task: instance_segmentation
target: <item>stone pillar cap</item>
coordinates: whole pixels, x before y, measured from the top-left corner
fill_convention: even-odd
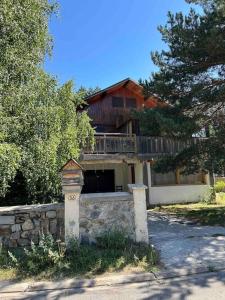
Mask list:
[[[148,187],[146,185],[142,184],[128,184],[128,187],[130,191],[134,190],[143,189],[147,189]]]

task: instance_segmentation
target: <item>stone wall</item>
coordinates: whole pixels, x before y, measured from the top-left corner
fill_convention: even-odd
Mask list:
[[[40,235],[41,234],[51,233],[56,239],[64,239],[64,204],[46,204],[44,205],[30,205],[26,206],[4,207],[0,207],[0,243],[8,247],[12,247],[25,246],[30,245],[31,239],[34,243],[38,243]]]
[[[60,204],[55,204],[33,205],[10,207],[0,207],[0,243],[7,247],[20,247],[29,246],[31,242],[38,243],[41,234],[52,234],[55,239],[64,240],[64,203]],[[79,233],[81,241],[89,243],[95,242],[95,237],[100,235],[105,232],[114,229],[124,230],[128,234],[131,239],[136,239],[135,232],[137,228],[137,224],[135,224],[134,196],[130,193],[122,192],[120,193],[92,194],[84,194],[80,196],[79,214],[78,218],[74,215],[75,220],[79,218]],[[69,200],[73,202],[77,200]]]
[[[135,232],[134,209],[134,204],[133,197],[130,193],[122,192],[121,193],[93,194],[87,194],[81,195],[80,202],[80,235],[82,241],[91,243],[95,241],[95,237],[100,235],[105,232],[114,229],[118,229],[123,230],[129,235],[131,239],[135,239]]]

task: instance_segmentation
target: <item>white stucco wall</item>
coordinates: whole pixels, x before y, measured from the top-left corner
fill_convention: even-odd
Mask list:
[[[203,199],[207,192],[210,186],[206,185],[178,185],[176,186],[155,186],[150,188],[150,205],[163,204],[185,203],[190,202],[197,202]]]

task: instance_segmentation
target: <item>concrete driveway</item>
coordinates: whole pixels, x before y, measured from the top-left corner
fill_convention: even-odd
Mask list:
[[[211,270],[218,266],[225,265],[225,227],[213,226],[204,226],[196,225],[187,220],[178,218],[172,215],[158,212],[148,212],[150,242],[159,250],[162,263],[166,269],[173,268],[179,269],[180,268],[194,268],[203,266],[207,266]]]

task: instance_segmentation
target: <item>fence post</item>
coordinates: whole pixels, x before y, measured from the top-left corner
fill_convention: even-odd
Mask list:
[[[134,204],[134,208],[135,228],[135,236],[136,242],[140,242],[144,243],[149,244],[148,225],[147,220],[146,199],[146,195],[145,191],[147,188],[145,185],[141,184],[129,184],[128,187],[130,191],[133,195]]]
[[[71,238],[75,238],[79,241],[80,236],[79,235],[79,218],[80,200],[80,196],[83,184],[83,169],[75,160],[71,159],[63,166],[61,170],[62,178],[62,189],[65,196],[65,242],[68,243]]]

